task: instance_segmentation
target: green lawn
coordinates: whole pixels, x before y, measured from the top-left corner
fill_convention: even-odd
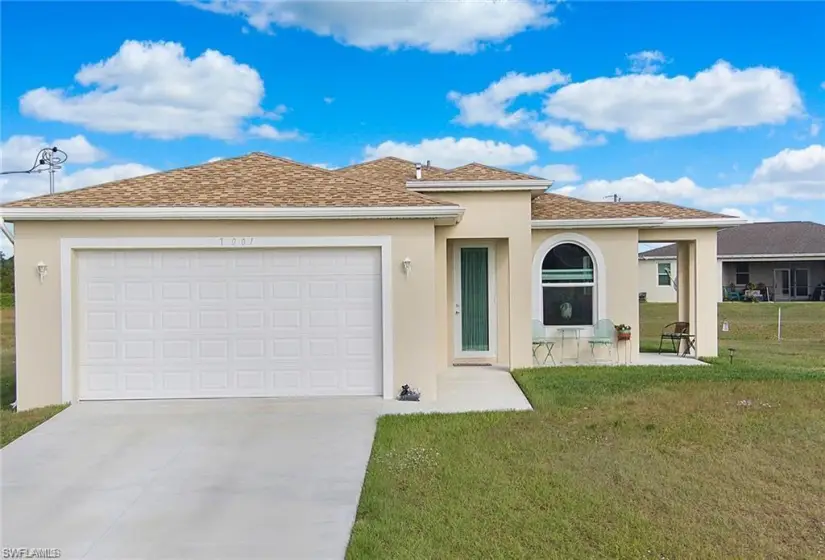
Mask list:
[[[719,331],[719,359],[726,359],[729,355],[728,348],[736,348],[734,361],[743,365],[770,365],[783,368],[825,367],[825,303],[813,302],[783,303],[777,304],[763,303],[721,302],[718,307]],[[663,326],[676,320],[677,315],[676,304],[646,303],[640,305],[640,344],[643,351],[654,351],[658,349],[661,330]],[[777,313],[780,306],[782,310],[782,341],[777,340]],[[727,321],[731,329],[724,333],[721,327],[722,321]]]
[[[770,341],[773,304],[721,304],[720,315],[732,324],[719,348],[738,347],[734,366],[720,359],[709,367],[575,367],[522,370],[514,374],[536,411],[446,415],[381,417],[347,555],[349,559],[583,558],[673,559],[680,558],[822,558],[825,554],[825,326],[816,318],[825,316],[825,305],[783,304],[786,342]],[[666,304],[643,304],[641,338],[648,344],[676,311]]]

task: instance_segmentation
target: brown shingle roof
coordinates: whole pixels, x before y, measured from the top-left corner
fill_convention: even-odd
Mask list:
[[[825,225],[808,221],[793,221],[791,222],[766,222],[747,224],[721,230],[717,234],[717,253],[719,257],[739,255],[782,255],[805,254],[825,254]],[[676,256],[676,245],[668,245],[642,253],[641,257],[663,257]]]
[[[730,216],[680,206],[663,202],[591,202],[553,193],[546,193],[535,198],[532,203],[532,219],[550,220],[559,219],[599,219],[643,217],[681,219],[708,218],[729,218]]]
[[[430,206],[450,204],[434,200],[421,194],[393,187],[381,182],[374,184],[354,179],[346,175],[262,153],[256,152],[244,156],[117,181],[70,191],[36,197],[9,203],[5,207],[97,208],[130,207],[373,207]]]
[[[334,173],[354,179],[379,184],[387,184],[405,189],[407,180],[416,180],[416,163],[394,157],[385,157],[380,159],[366,162],[334,170]],[[443,168],[422,166],[422,178],[429,181],[432,176],[445,171]]]
[[[488,166],[475,162],[466,165],[439,173],[434,174],[429,177],[424,177],[423,180],[444,181],[463,181],[524,180],[545,180],[549,183],[550,181],[536,176]]]

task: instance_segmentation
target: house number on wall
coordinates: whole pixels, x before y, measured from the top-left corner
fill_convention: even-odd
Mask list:
[[[254,241],[254,237],[220,237],[220,246],[248,246],[252,245]]]

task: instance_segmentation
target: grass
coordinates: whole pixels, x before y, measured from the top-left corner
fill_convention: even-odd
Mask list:
[[[719,329],[719,360],[727,360],[729,355],[728,348],[735,348],[734,362],[745,366],[771,366],[784,369],[792,368],[825,367],[825,303],[813,302],[801,302],[776,304],[763,303],[721,302],[718,307]],[[662,326],[677,320],[676,304],[666,303],[645,303],[640,305],[640,344],[642,351],[657,351]],[[782,341],[777,340],[777,311],[780,306],[782,310]],[[722,321],[728,321],[730,329],[724,333],[721,327]]]
[[[0,293],[0,309],[13,309],[14,305],[15,297],[14,299],[14,294],[10,293]]]
[[[69,405],[53,405],[19,412],[15,412],[8,410],[0,410],[0,447],[4,447],[9,443],[33,429],[67,407]]]
[[[348,559],[583,558],[673,559],[678,558],[820,558],[825,556],[825,356],[823,348],[825,305],[782,304],[787,341],[771,341],[773,304],[725,304],[720,305],[720,320],[728,319],[732,331],[720,334],[720,348],[739,348],[733,365],[719,358],[709,367],[586,367],[530,369],[513,374],[536,411],[381,417],[348,551]],[[649,345],[664,324],[676,319],[674,305],[645,303],[642,308],[641,340]]]

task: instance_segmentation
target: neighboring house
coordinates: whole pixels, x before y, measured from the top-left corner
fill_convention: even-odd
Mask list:
[[[720,230],[717,237],[718,279],[718,299],[722,302],[725,286],[741,292],[751,283],[757,285],[762,284],[766,287],[771,299],[777,301],[801,301],[822,298],[823,290],[817,288],[825,284],[825,225],[807,221],[753,223]],[[676,291],[672,282],[668,282],[667,274],[676,279],[676,245],[668,245],[641,253],[639,257],[639,292],[645,292],[647,301],[654,302],[667,302],[676,301]]]
[[[558,336],[560,327],[580,327],[582,338],[591,337],[598,319],[639,326],[637,243],[679,240],[686,270],[696,270],[680,294],[679,316],[691,322],[700,356],[717,355],[716,231],[741,221],[727,216],[660,203],[594,203],[545,192],[552,181],[474,163],[447,171],[390,157],[331,171],[260,153],[240,157],[9,203],[2,207],[2,217],[15,224],[18,403],[21,409],[74,400],[266,396],[396,395],[402,383],[422,389],[425,400],[437,398],[437,376],[454,364],[490,363],[515,368],[531,366],[532,318],[542,321],[547,336]],[[634,360],[638,354],[638,335],[624,352]],[[590,354],[582,341],[582,358]]]

